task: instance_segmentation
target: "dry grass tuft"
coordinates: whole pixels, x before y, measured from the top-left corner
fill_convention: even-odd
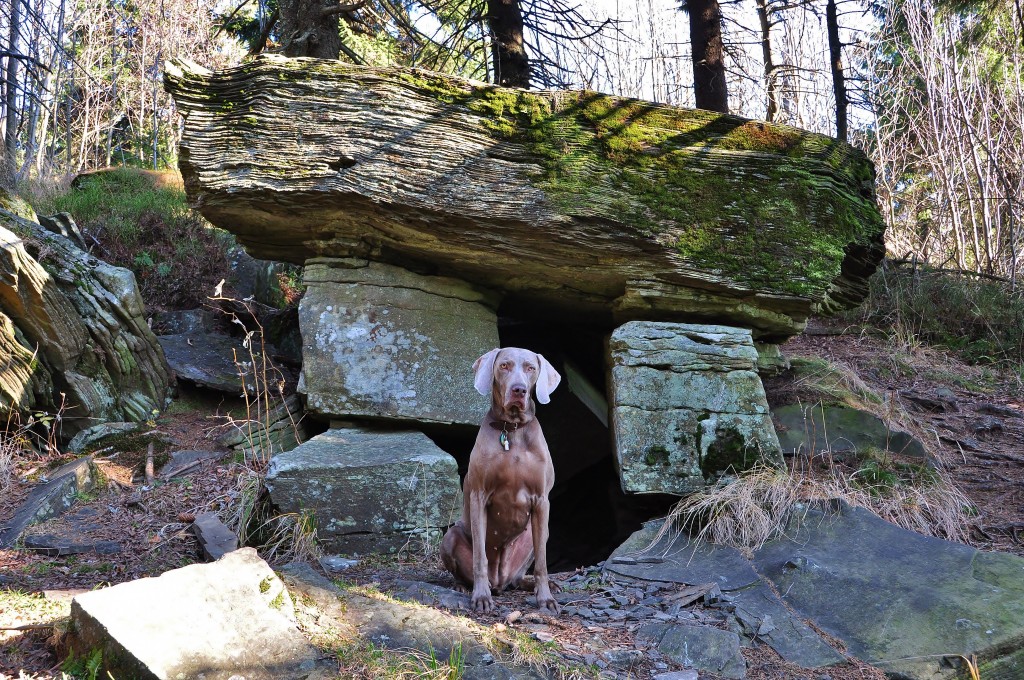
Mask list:
[[[245,421],[230,421],[245,434],[244,472],[239,476],[236,488],[237,500],[224,523],[238,535],[241,545],[254,545],[263,559],[272,565],[283,564],[293,560],[304,560],[315,563],[324,555],[317,542],[315,520],[311,512],[274,514],[264,482],[270,460],[278,451],[271,436],[272,413],[282,405],[287,413],[284,378],[280,370],[270,361],[263,330],[248,302],[216,296],[211,301],[224,300],[241,304],[253,319],[255,327],[246,331],[243,345],[248,353],[247,357],[234,357],[235,365],[243,384],[242,396],[246,407]],[[236,314],[230,313],[232,322],[246,328]],[[293,418],[291,424],[293,432],[297,432],[298,425]]]
[[[686,530],[700,541],[757,550],[766,542],[783,534],[795,504],[839,499],[852,506],[864,508],[900,527],[926,535],[962,542],[967,540],[967,512],[971,505],[969,500],[941,470],[930,469],[915,480],[894,475],[865,474],[865,469],[877,469],[866,464],[862,467],[854,467],[826,456],[804,457],[795,458],[787,470],[760,464],[736,477],[685,498],[673,509],[652,545],[669,532]]]
[[[799,498],[797,494],[799,490],[786,470],[760,463],[738,477],[723,481],[708,490],[685,497],[674,508],[653,542],[657,543],[668,531],[686,530],[701,541],[754,549],[758,549],[767,541],[781,534],[793,505]]]

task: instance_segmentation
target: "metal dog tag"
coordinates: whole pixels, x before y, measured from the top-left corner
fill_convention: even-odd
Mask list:
[[[499,442],[505,451],[509,451],[509,443],[507,434],[504,431],[499,434]]]

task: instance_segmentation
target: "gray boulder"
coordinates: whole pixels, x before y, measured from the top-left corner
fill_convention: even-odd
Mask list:
[[[498,345],[497,320],[487,295],[456,279],[419,275],[397,267],[353,259],[313,259],[306,263],[304,278],[308,288],[300,304],[300,324],[303,340],[303,368],[300,391],[305,390],[309,410],[328,417],[368,417],[421,422],[477,424],[487,402],[473,390],[471,366],[478,357]]]
[[[808,405],[792,404],[773,408],[772,414],[781,447],[784,453],[816,454],[822,452],[845,452],[850,451],[864,453],[871,449],[891,452],[922,459],[926,458],[926,452],[922,443],[909,433],[891,428],[880,418],[868,412],[850,407],[817,403]]]
[[[110,439],[139,431],[143,425],[138,423],[108,422],[95,425],[80,431],[70,440],[67,447],[70,452],[77,453],[83,453],[90,448],[94,450],[100,448],[103,442]]]
[[[702,488],[708,479],[729,471],[737,472],[749,468],[758,461],[781,462],[780,451],[757,368],[758,355],[748,330],[719,326],[694,325],[663,322],[630,322],[616,329],[609,340],[611,409],[616,461],[624,491],[632,493],[662,492],[682,495]]]
[[[380,432],[358,428],[330,430],[309,440],[293,450],[276,456],[270,461],[266,481],[272,502],[283,512],[311,512],[316,524],[318,538],[330,552],[393,552],[411,542],[435,540],[461,513],[462,499],[456,461],[420,432]]]
[[[250,361],[249,349],[244,346],[241,339],[217,333],[192,333],[160,336],[159,342],[163,349],[172,372],[178,380],[184,380],[214,390],[236,395],[242,395],[243,385],[240,371],[244,371],[243,363]]]
[[[53,410],[64,404],[63,435],[71,436],[94,421],[143,421],[164,406],[170,376],[159,344],[146,323],[146,312],[132,272],[110,265],[81,250],[72,241],[41,226],[28,206],[5,194],[0,199],[0,347],[11,351],[14,361],[0,372],[0,409],[13,407]]]
[[[987,673],[989,668],[1021,668],[1024,661],[1024,558],[1008,554],[982,552],[971,547],[905,531],[860,508],[842,507],[837,514],[810,510],[799,524],[794,520],[787,529],[787,538],[771,542],[755,554],[754,566],[773,583],[796,614],[814,621],[819,628],[845,642],[849,653],[894,675],[921,680],[956,677],[956,670],[942,660],[958,663],[954,655],[977,656],[983,661],[981,677],[1020,677]]]
[[[292,601],[283,583],[251,547],[229,553],[215,563],[189,566],[164,573],[158,578],[145,578],[75,596],[72,602],[70,647],[78,656],[102,648],[103,670],[119,678],[170,680],[182,678],[221,680],[242,676],[248,680],[305,679],[316,674],[316,650],[305,640],[295,623]]]
[[[650,623],[641,626],[637,633],[637,639],[654,643],[660,652],[677,662],[688,667],[711,672],[725,678],[741,679],[746,677],[746,663],[740,651],[740,640],[737,634],[707,626],[691,625],[672,625],[661,623]]]

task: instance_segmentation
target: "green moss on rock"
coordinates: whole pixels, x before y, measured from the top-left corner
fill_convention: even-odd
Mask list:
[[[869,246],[885,229],[873,199],[874,166],[859,152],[839,140],[786,127],[702,110],[685,110],[634,99],[615,97],[587,91],[533,92],[478,85],[434,74],[397,72],[397,80],[446,104],[462,106],[481,115],[481,125],[497,139],[521,144],[537,158],[542,169],[532,180],[563,213],[579,217],[605,216],[633,226],[642,235],[670,245],[697,268],[715,271],[754,288],[770,288],[807,297],[825,288],[839,276],[841,263],[850,244]],[[721,154],[741,155],[743,163],[723,164]]]

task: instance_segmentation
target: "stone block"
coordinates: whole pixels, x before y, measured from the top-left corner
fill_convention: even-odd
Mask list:
[[[660,623],[650,623],[642,626],[637,633],[638,639],[656,644],[659,651],[680,664],[713,673],[721,677],[737,680],[745,678],[746,663],[740,651],[740,639],[735,633],[701,625],[672,625]]]
[[[326,417],[364,417],[444,423],[476,424],[487,407],[486,400],[473,390],[471,367],[475,359],[499,344],[496,316],[486,294],[457,279],[419,275],[393,266],[351,259],[313,259],[306,263],[304,274],[307,291],[301,301],[299,317],[303,341],[303,373],[299,388],[306,393],[308,409]]]
[[[311,512],[316,525],[318,538],[328,551],[343,553],[396,551],[411,541],[433,540],[461,515],[462,499],[456,461],[424,435],[414,431],[382,432],[359,428],[331,429],[309,440],[290,452],[279,454],[271,460],[266,480],[272,502],[283,512]]]
[[[145,578],[75,596],[71,606],[72,631],[69,645],[78,655],[102,648],[103,669],[118,678],[155,679],[201,678],[216,680],[244,677],[249,680],[304,679],[316,674],[316,650],[303,638],[294,621],[293,603],[283,583],[251,547],[228,553],[216,563],[189,566],[164,573],[158,578]]]
[[[204,559],[208,561],[216,561],[226,554],[238,549],[239,538],[226,526],[222,523],[215,512],[205,512],[196,517],[192,526],[192,530],[197,539],[202,550]]]
[[[748,330],[720,326],[683,324],[664,322],[629,322],[616,329],[609,340],[611,409],[615,459],[623,489],[629,493],[667,493],[683,495],[702,488],[708,481],[723,473],[743,471],[761,459],[781,464],[780,450],[757,368],[758,354]]]

